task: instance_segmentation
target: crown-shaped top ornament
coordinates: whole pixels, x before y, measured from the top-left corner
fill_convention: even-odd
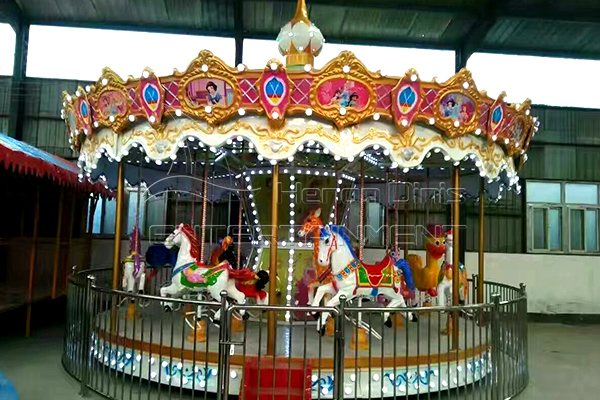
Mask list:
[[[314,57],[320,53],[325,40],[320,30],[309,20],[305,0],[298,0],[295,14],[292,20],[285,25],[281,30],[277,38],[278,46],[280,53],[286,57],[286,68],[291,71],[303,69],[308,63],[311,67],[314,61]]]

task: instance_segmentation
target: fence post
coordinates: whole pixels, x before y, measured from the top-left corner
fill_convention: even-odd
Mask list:
[[[224,378],[226,379],[228,371],[225,371],[228,355],[229,357],[229,346],[226,344],[227,340],[227,332],[229,328],[229,322],[227,304],[227,291],[224,290],[220,292],[221,298],[220,314],[219,335],[219,352],[218,357],[217,380],[217,400],[227,399],[227,393],[224,393]]]
[[[345,338],[345,310],[346,296],[341,294],[338,310],[340,312],[335,320],[335,337],[334,360],[334,378],[333,399],[335,400],[344,398],[343,386],[344,374]]]
[[[492,369],[492,400],[500,400],[502,379],[501,362],[500,360],[501,356],[500,346],[501,348],[500,307],[500,294],[495,293],[491,295],[492,303],[491,329],[492,349],[492,363],[491,361]]]
[[[524,283],[520,283],[521,299],[521,308],[522,328],[521,332],[522,338],[522,344],[523,348],[522,350],[523,364],[525,381],[523,387],[527,386],[529,382],[528,354],[528,318],[527,295],[526,286]]]
[[[89,373],[91,349],[91,333],[93,329],[93,308],[92,289],[95,285],[95,277],[92,275],[88,275],[86,285],[84,296],[84,319],[82,327],[82,335],[80,343],[83,345],[82,354],[82,366],[80,395],[84,398],[87,394]]]
[[[478,275],[476,274],[472,274],[472,291],[471,296],[472,294],[471,300],[471,304],[477,304],[478,302],[478,293],[479,289],[478,284]]]

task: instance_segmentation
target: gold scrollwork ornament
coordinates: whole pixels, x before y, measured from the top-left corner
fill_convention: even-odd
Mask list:
[[[240,108],[241,100],[240,90],[236,80],[236,75],[237,71],[226,64],[219,58],[215,56],[211,51],[203,50],[199,54],[190,64],[184,73],[175,70],[174,76],[180,77],[179,87],[177,95],[181,105],[182,112],[188,115],[198,117],[206,120],[209,124],[213,125],[228,118]],[[232,90],[232,99],[231,103],[226,105],[216,104],[192,104],[188,98],[186,88],[193,81],[202,79],[211,79],[220,80],[226,83]],[[227,103],[227,93],[223,94]]]
[[[97,118],[99,123],[110,128],[116,132],[120,132],[126,124],[131,105],[131,101],[127,93],[126,83],[121,79],[119,75],[106,66],[88,98],[95,106]],[[115,113],[107,114],[103,111],[103,106],[101,102],[104,94],[109,92],[115,92],[122,97],[124,109]]]
[[[342,51],[338,56],[326,64],[324,68],[315,75],[309,97],[311,108],[318,114],[333,121],[338,128],[342,128],[351,124],[355,124],[375,113],[376,105],[375,80],[380,78],[381,74],[374,74],[369,71],[361,61],[357,59],[353,53],[348,51]],[[318,95],[319,90],[322,84],[337,79],[354,81],[364,86],[368,93],[369,97],[366,105],[362,110],[358,110],[353,107],[342,107],[337,104],[324,105],[319,102]]]
[[[436,97],[434,105],[434,113],[436,121],[436,125],[444,130],[449,137],[452,138],[474,132],[478,125],[479,121],[481,93],[477,89],[474,81],[470,72],[466,69],[462,69],[456,74],[444,83],[440,84],[441,88]],[[464,122],[444,115],[440,112],[440,104],[447,94],[456,93],[465,96],[470,99],[474,106],[473,114],[469,121]]]

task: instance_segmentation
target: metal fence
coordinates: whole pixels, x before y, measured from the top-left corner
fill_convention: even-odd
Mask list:
[[[224,296],[221,302],[186,299],[167,299],[157,296],[159,287],[169,276],[167,271],[158,274],[152,281],[147,295],[138,295],[110,289],[111,271],[93,270],[73,274],[69,280],[66,330],[63,358],[64,369],[81,381],[82,396],[90,389],[112,399],[209,398],[226,399],[230,396],[252,399],[319,399],[366,398],[509,399],[520,393],[528,384],[527,345],[527,299],[524,285],[518,288],[490,282],[483,285],[485,303],[446,307],[383,308],[384,304],[376,299],[360,304],[343,300],[338,307],[267,306],[227,304]],[[323,329],[317,329],[314,313],[332,315]],[[477,290],[477,276],[469,282],[469,297],[476,300]],[[174,311],[164,312],[164,301],[172,303]],[[275,324],[269,328],[267,321],[270,313]]]

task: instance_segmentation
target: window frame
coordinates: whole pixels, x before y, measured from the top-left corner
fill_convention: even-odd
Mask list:
[[[531,182],[542,183],[561,183],[561,203],[535,202],[529,202],[525,196],[526,210],[527,242],[527,253],[540,254],[596,255],[600,255],[600,183],[595,182],[556,180],[527,180],[526,184]],[[598,193],[599,204],[588,204],[566,203],[566,188],[567,184],[576,184],[595,185]],[[583,225],[583,250],[574,250],[571,246],[571,210],[582,210],[584,214]],[[551,209],[560,209],[561,223],[561,250],[550,250],[550,244],[549,215]],[[546,209],[545,222],[545,234],[547,235],[546,248],[542,249],[538,248],[534,248],[534,236],[535,232],[534,217],[534,211],[537,209]],[[590,250],[587,248],[586,221],[587,210],[596,210],[596,250]]]

